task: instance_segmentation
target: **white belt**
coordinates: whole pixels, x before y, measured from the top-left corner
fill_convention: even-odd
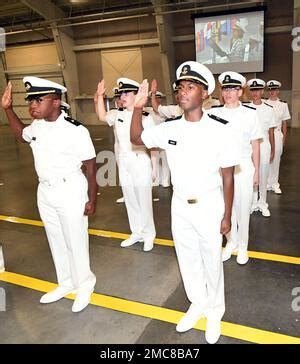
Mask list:
[[[40,183],[44,184],[48,186],[53,186],[58,184],[67,182],[67,181],[76,176],[78,176],[82,175],[82,172],[80,171],[76,171],[69,174],[63,176],[51,178],[49,179],[38,178]]]

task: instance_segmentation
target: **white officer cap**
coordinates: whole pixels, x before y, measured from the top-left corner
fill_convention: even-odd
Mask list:
[[[158,91],[157,90],[155,95],[157,98],[161,98],[165,96],[162,92]],[[149,91],[148,96],[151,97],[152,96],[152,92],[150,91]]]
[[[112,91],[114,95],[114,97],[119,97],[121,94],[121,92],[120,92],[118,87],[114,87],[112,90]]]
[[[118,88],[120,93],[127,91],[138,91],[140,84],[137,82],[133,80],[126,78],[120,78],[117,80]]]
[[[23,82],[25,86],[26,91],[26,95],[25,99],[37,97],[48,94],[57,94],[61,95],[61,94],[66,92],[67,91],[66,87],[52,81],[45,79],[32,76],[28,76],[23,78]]]
[[[202,85],[208,92],[210,95],[214,90],[215,86],[215,82],[214,77],[210,70],[205,66],[198,62],[192,61],[188,61],[183,63],[177,68],[176,75],[177,79],[176,81],[176,85],[180,85],[179,84],[181,80],[189,80]]]
[[[248,86],[250,90],[255,89],[264,89],[264,88],[266,84],[264,80],[256,78],[252,79],[247,82],[247,86]]]
[[[224,72],[219,75],[218,79],[222,87],[236,87],[240,86],[241,87],[245,87],[246,85],[246,78],[240,74],[236,72],[230,71],[226,72]]]
[[[61,101],[61,109],[65,111],[66,111],[70,109],[70,105],[67,103],[63,101]]]
[[[267,85],[268,89],[279,89],[281,87],[281,83],[279,81],[275,80],[271,80],[267,82]]]

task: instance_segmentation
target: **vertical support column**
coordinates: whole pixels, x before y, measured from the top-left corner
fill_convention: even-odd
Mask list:
[[[292,116],[291,127],[300,127],[300,80],[299,76],[300,72],[300,39],[299,41],[295,38],[293,42],[293,56],[292,79]],[[299,31],[297,31],[297,34],[292,34],[299,38],[300,37],[300,0],[294,0],[294,28],[298,27]]]
[[[70,104],[72,117],[77,118],[76,106],[76,102],[75,98],[79,93],[79,85],[77,65],[75,52],[73,50],[74,45],[74,41],[72,37],[67,33],[62,31],[57,28],[53,28],[53,35],[56,46],[59,59],[62,71],[63,76],[67,89],[68,103]]]
[[[155,16],[160,48],[162,70],[164,87],[168,104],[173,102],[173,95],[172,82],[175,78],[174,46],[172,40],[172,19],[170,15],[160,15],[158,14]],[[155,13],[158,13],[162,11],[161,5],[163,2],[163,0],[151,0],[155,8]]]
[[[4,52],[0,52],[0,97],[2,98],[7,82],[5,74],[5,57]],[[6,124],[6,125],[8,124],[7,120],[6,115],[1,106],[0,108],[0,125]]]

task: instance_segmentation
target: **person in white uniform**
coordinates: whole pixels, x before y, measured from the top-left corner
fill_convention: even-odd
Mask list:
[[[166,188],[170,186],[170,172],[165,151],[159,149],[157,159],[157,169],[156,178],[154,182],[154,186],[160,185]],[[157,90],[157,81],[154,79],[151,84],[151,91],[148,93],[151,99],[152,109],[152,113],[150,113],[153,118],[156,125],[157,125],[165,121],[166,119],[162,114],[157,111],[163,107],[161,104],[163,94]],[[147,107],[145,111],[148,111]]]
[[[101,110],[100,112],[98,109],[98,92],[95,93],[94,97],[95,109],[96,113],[100,120],[114,125],[114,122],[116,118],[118,109],[123,110],[123,105],[122,101],[120,97],[121,95],[119,92],[118,87],[114,87],[112,90],[114,95],[114,99],[115,107],[108,110],[104,109],[100,115]],[[118,141],[115,130],[115,128],[113,125],[114,139],[114,153],[117,166],[119,166],[119,148]],[[116,203],[123,203],[125,202],[124,195],[116,200]]]
[[[137,96],[131,126],[131,141],[137,145],[145,145],[149,148],[158,147],[166,150],[172,178],[173,192],[171,213],[172,219],[172,232],[179,265],[186,293],[191,303],[189,310],[179,322],[175,329],[180,333],[191,329],[202,315],[207,316],[207,322],[205,336],[208,343],[217,343],[221,332],[221,319],[225,310],[223,268],[221,256],[222,248],[222,235],[230,231],[230,222],[234,184],[233,175],[234,167],[239,161],[238,149],[230,130],[226,125],[227,121],[202,111],[202,101],[213,92],[215,85],[214,77],[208,68],[198,62],[188,61],[179,66],[176,73],[177,77],[179,103],[185,114],[172,121],[161,124],[152,128],[143,130],[142,119],[142,111],[147,98],[148,82],[144,80]],[[223,194],[221,187],[223,179]]]
[[[217,106],[221,105],[221,103],[219,99],[211,96],[211,95],[206,99],[204,100],[203,105],[203,109],[208,110],[212,108],[213,106]]]
[[[32,149],[36,170],[39,181],[37,196],[39,212],[45,227],[56,271],[58,282],[58,287],[42,296],[40,300],[41,303],[50,303],[58,300],[70,293],[77,293],[75,301],[72,307],[72,312],[78,312],[82,310],[89,304],[91,293],[93,292],[96,279],[90,268],[88,226],[88,216],[95,212],[97,195],[95,150],[88,131],[81,123],[69,117],[61,109],[61,94],[67,91],[65,87],[51,81],[35,77],[25,77],[23,81],[26,89],[26,99],[29,104],[29,112],[33,120],[29,126],[24,125],[12,109],[12,86],[10,82],[6,88],[2,98],[2,106],[6,113],[11,128],[19,141],[28,143]],[[84,166],[86,171],[84,176],[81,167]]]
[[[153,96],[151,100],[152,106],[154,111],[158,113],[162,118],[167,119],[173,119],[183,114],[183,110],[178,103],[178,91],[177,86],[174,82],[172,86],[174,93],[176,104],[172,105],[161,105],[161,104],[157,102],[156,98]],[[153,95],[154,95],[157,89],[157,84],[156,80],[153,80],[151,84],[151,91]]]
[[[264,88],[266,84],[264,80],[256,78],[248,81],[247,85],[249,88],[252,102],[247,105],[256,108],[259,120],[263,134],[263,138],[260,144],[260,160],[259,183],[259,187],[254,188],[252,207],[252,211],[260,211],[264,217],[270,217],[271,213],[268,207],[267,198],[267,185],[270,163],[274,157],[275,146],[274,137],[274,130],[276,126],[276,119],[273,107],[262,101],[262,97],[264,92]]]
[[[148,251],[152,250],[156,233],[153,216],[152,195],[152,170],[150,154],[144,146],[138,147],[134,145],[130,142],[130,127],[134,101],[140,84],[133,80],[126,78],[118,78],[117,83],[124,109],[118,109],[115,117],[106,119],[103,117],[106,113],[104,104],[105,86],[104,79],[99,83],[97,91],[98,105],[97,104],[100,119],[107,121],[110,126],[114,126],[119,147],[119,176],[125,202],[131,232],[131,236],[127,239],[121,242],[121,247],[128,247],[140,241],[144,241],[144,251]],[[155,125],[148,112],[144,112],[143,117],[143,123],[145,128]]]
[[[257,112],[254,108],[241,103],[239,100],[243,93],[243,89],[246,85],[246,79],[240,74],[228,71],[221,74],[218,79],[221,85],[222,90],[222,94],[225,104],[221,106],[213,107],[210,112],[229,121],[228,126],[235,134],[238,139],[242,156],[241,162],[235,169],[234,180],[235,178],[235,185],[231,232],[227,236],[227,244],[223,251],[223,261],[228,260],[233,252],[237,250],[237,264],[246,264],[248,260],[249,225],[253,194],[253,186],[259,186],[260,139],[263,137],[258,117]]]
[[[279,182],[280,165],[281,157],[286,141],[288,121],[291,117],[289,111],[287,103],[279,99],[278,97],[281,84],[278,80],[271,80],[267,82],[267,86],[269,90],[269,97],[267,103],[273,106],[274,111],[277,118],[277,125],[274,132],[275,140],[275,153],[274,158],[270,165],[270,169],[268,183],[268,190],[272,191],[276,194],[281,194],[282,192]]]

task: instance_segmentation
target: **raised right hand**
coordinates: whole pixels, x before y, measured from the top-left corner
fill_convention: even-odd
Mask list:
[[[154,95],[156,94],[158,87],[156,79],[153,79],[151,83],[151,94]]]
[[[145,79],[140,85],[138,92],[136,95],[134,103],[134,108],[142,108],[147,104],[148,96],[148,91],[149,85],[147,79]]]
[[[97,96],[97,98],[100,97],[104,97],[106,89],[105,88],[105,82],[103,78],[98,84],[97,90],[94,98],[94,101]]]
[[[2,106],[4,110],[6,110],[12,107],[12,85],[10,81],[9,81],[7,86],[6,87],[2,97]]]

